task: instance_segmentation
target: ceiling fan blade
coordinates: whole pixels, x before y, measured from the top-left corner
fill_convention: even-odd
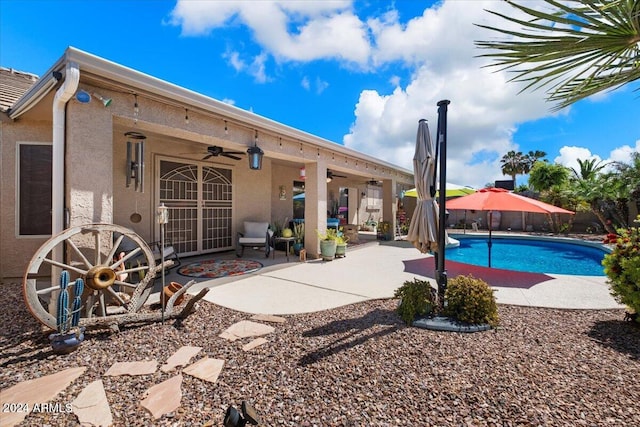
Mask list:
[[[205,156],[205,158],[204,156],[202,160],[206,160],[212,157],[213,155],[214,154],[209,154]]]
[[[242,155],[246,154],[245,152],[237,151],[224,151],[225,154]]]
[[[227,152],[221,154],[224,156],[235,160],[241,160],[241,158],[237,156],[231,154]]]

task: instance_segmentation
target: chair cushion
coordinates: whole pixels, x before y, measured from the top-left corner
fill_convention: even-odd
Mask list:
[[[238,243],[242,245],[250,245],[265,244],[266,242],[266,235],[265,233],[265,237],[260,238],[254,237],[256,238],[246,237],[241,237],[238,239]]]
[[[266,234],[269,226],[269,222],[254,222],[244,221],[244,238],[261,238],[263,243],[266,238]]]

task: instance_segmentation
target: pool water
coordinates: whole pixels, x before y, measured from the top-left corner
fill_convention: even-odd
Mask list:
[[[493,268],[497,268],[528,272],[575,275],[604,276],[604,270],[601,263],[606,253],[603,249],[594,247],[555,241],[508,238],[493,238],[491,262]],[[454,236],[461,241],[459,247],[446,249],[446,259],[474,265],[488,267],[488,255],[487,238],[462,238]]]

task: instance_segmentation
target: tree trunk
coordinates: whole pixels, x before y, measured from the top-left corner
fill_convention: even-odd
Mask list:
[[[607,233],[616,233],[616,230],[611,226],[613,225],[609,224],[604,216],[597,203],[598,202],[593,202],[589,204],[592,210],[592,211],[596,216],[603,226]]]

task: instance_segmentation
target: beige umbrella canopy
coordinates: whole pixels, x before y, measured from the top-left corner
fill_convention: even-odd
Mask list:
[[[417,204],[408,231],[407,239],[422,253],[437,252],[438,248],[438,205],[435,199],[435,178],[436,156],[426,120],[420,119],[418,127],[415,154],[413,160],[415,187],[417,194]]]

